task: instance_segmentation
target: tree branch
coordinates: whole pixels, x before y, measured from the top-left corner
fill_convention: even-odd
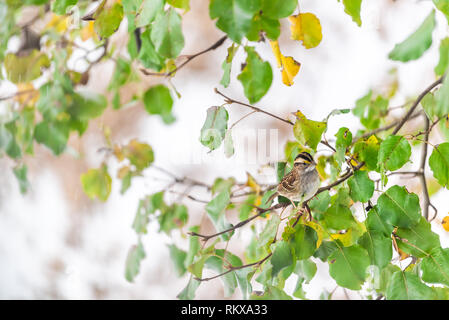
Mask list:
[[[227,36],[223,36],[211,46],[206,49],[199,52],[195,54],[187,56],[187,60],[182,63],[174,69],[168,72],[163,73],[153,72],[148,72],[146,69],[142,68],[139,70],[146,75],[153,76],[158,76],[169,77],[176,72],[182,68],[188,63],[198,57],[208,52],[216,49],[222,45],[225,41],[227,38]]]
[[[196,236],[201,238],[206,242],[210,239],[235,230],[242,227],[253,220],[260,216],[264,213],[273,210],[280,208],[286,207],[291,204],[289,203],[281,203],[265,209],[257,207],[258,213],[247,219],[242,221],[231,227],[227,229],[220,232],[208,235],[205,235],[194,232],[189,232],[188,234],[192,236]]]
[[[412,106],[406,114],[400,121],[391,134],[395,135],[409,119],[412,115],[417,107],[421,101],[425,96],[428,93],[435,87],[443,82],[444,77],[445,76],[441,77],[425,89],[418,97],[415,101]]]
[[[245,268],[253,266],[259,266],[264,262],[269,259],[272,255],[272,253],[269,253],[267,256],[260,260],[253,263],[248,264],[240,266],[230,266],[228,270],[215,276],[207,278],[199,278],[195,277],[194,279],[202,282],[203,281],[209,281],[220,277],[231,272]]]
[[[233,103],[248,107],[249,108],[257,112],[260,112],[272,117],[285,123],[292,125],[295,125],[292,121],[285,119],[282,118],[269,112],[249,104],[239,101],[233,99],[227,96],[221,92],[216,88],[215,87],[215,92],[220,95],[225,99],[225,102],[230,104]]]
[[[429,129],[430,125],[429,121],[427,117],[425,117],[424,124],[425,135],[424,138],[425,143],[423,143],[422,148],[420,166],[419,170],[420,174],[420,178],[423,190],[424,201],[423,206],[423,215],[426,220],[428,220],[429,216],[428,214],[429,210],[429,205],[430,201],[429,194],[426,182],[425,171],[425,166],[427,157],[427,153],[428,149],[427,142],[429,138],[430,133]]]

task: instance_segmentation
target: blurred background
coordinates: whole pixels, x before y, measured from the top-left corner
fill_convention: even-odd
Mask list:
[[[0,161],[0,299],[174,299],[188,282],[188,276],[177,278],[167,245],[174,244],[186,250],[188,238],[176,230],[171,238],[157,232],[158,226],[150,224],[147,235],[142,240],[147,255],[133,284],[124,278],[125,262],[129,247],[137,242],[137,237],[131,227],[140,197],[168,188],[176,192],[167,194],[167,202],[176,200],[179,192],[188,192],[198,198],[209,201],[211,197],[204,188],[173,184],[173,177],[188,177],[211,185],[216,177],[235,177],[240,182],[245,182],[248,171],[261,183],[276,183],[276,178],[273,162],[282,160],[285,142],[294,139],[291,127],[265,115],[256,113],[242,121],[233,131],[236,153],[232,158],[225,158],[222,147],[210,153],[198,140],[208,107],[223,104],[223,99],[213,92],[215,87],[236,100],[245,101],[241,84],[236,78],[245,57],[241,49],[234,60],[230,86],[225,89],[219,84],[222,74],[221,64],[226,55],[227,44],[194,60],[178,72],[171,82],[181,95],[175,102],[174,111],[177,121],[170,125],[163,124],[160,118],[148,115],[142,105],[136,104],[117,111],[109,108],[101,117],[92,121],[82,138],[72,134],[68,150],[57,158],[44,146],[36,146],[35,156],[26,158],[31,186],[26,195],[21,195],[11,169],[12,163],[3,157]],[[431,0],[364,0],[362,6],[362,25],[360,29],[344,12],[342,4],[335,0],[301,0],[301,12],[313,12],[321,20],[323,39],[318,47],[308,50],[295,41],[290,41],[289,24],[285,18],[279,42],[284,55],[293,57],[302,64],[293,86],[285,86],[268,42],[257,43],[257,50],[264,60],[270,61],[275,76],[268,94],[256,105],[284,118],[299,108],[309,119],[322,120],[335,108],[353,108],[356,100],[372,89],[377,92],[384,92],[397,82],[399,91],[389,106],[400,105],[416,96],[435,79],[433,68],[438,61],[438,44],[440,39],[448,34],[448,23],[439,11],[433,45],[421,59],[403,64],[387,60],[388,52],[417,28],[433,8]],[[80,175],[106,160],[111,172],[117,172],[118,164],[99,150],[106,145],[102,132],[103,125],[111,128],[113,142],[125,144],[134,137],[151,145],[155,153],[155,168],[146,169],[143,177],[134,179],[131,187],[126,194],[120,195],[120,181],[113,176],[112,193],[106,203],[89,200],[81,188]],[[196,53],[216,42],[223,34],[208,17],[208,0],[190,0],[191,10],[183,15],[184,54]],[[334,291],[337,283],[329,276],[326,265],[318,261],[318,274],[304,289],[309,299],[318,299],[322,293]],[[114,68],[112,61],[94,65],[86,88],[104,94]],[[440,235],[443,248],[449,246],[449,236],[441,226],[441,219],[448,213],[447,190],[442,189],[433,196],[432,202],[438,209],[438,215],[432,224],[432,229]],[[190,209],[188,226],[201,223],[204,233],[213,232],[213,227],[205,215],[204,204],[184,198],[183,203]],[[332,117],[326,135],[331,142],[338,127],[345,125],[354,133],[362,127],[351,113]],[[221,279],[202,283],[197,292],[197,299],[219,299],[224,297]],[[122,101],[128,101],[137,87],[146,87],[160,82],[167,83],[167,79],[141,75],[141,82],[130,84],[121,91]],[[240,256],[249,238],[244,229],[234,236],[228,248]],[[127,42],[126,19],[112,39],[110,43],[125,52]],[[419,179],[390,179],[390,184],[406,185],[411,191],[420,192]],[[250,110],[234,104],[227,107],[232,124]],[[358,293],[338,288],[333,294],[333,299],[359,299]],[[16,92],[15,86],[2,81],[0,97]],[[257,129],[272,130],[273,136],[261,141]],[[286,293],[292,292],[296,281],[293,275],[286,285]],[[439,143],[443,139],[435,129],[430,142]],[[253,157],[262,149],[268,145],[265,157]],[[72,67],[81,71],[87,67],[75,61]],[[32,8],[22,16],[25,21],[33,16]],[[419,160],[419,148],[415,148],[411,159]],[[411,162],[404,170],[416,168],[419,164]],[[33,25],[38,29],[47,22],[43,21]],[[317,152],[328,152],[321,144]],[[236,217],[230,212],[229,221],[236,221]],[[262,227],[264,221],[256,221],[256,227]],[[400,117],[403,111],[399,110],[393,116]],[[237,289],[233,298],[241,298]],[[91,44],[79,42],[88,49]],[[419,122],[411,122],[411,126],[419,126]],[[260,289],[256,282],[253,289]]]

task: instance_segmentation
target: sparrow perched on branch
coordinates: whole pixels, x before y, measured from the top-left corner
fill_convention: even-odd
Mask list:
[[[311,155],[305,151],[296,156],[293,169],[286,175],[283,178],[277,187],[277,191],[267,200],[267,204],[279,195],[286,197],[292,202],[293,206],[297,209],[293,201],[299,201],[300,204],[314,196],[320,185],[320,180],[319,175],[316,169],[316,163]]]

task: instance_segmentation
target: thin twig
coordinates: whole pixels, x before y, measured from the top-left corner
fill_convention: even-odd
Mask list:
[[[422,146],[421,158],[419,171],[421,174],[420,173],[420,178],[423,190],[424,201],[423,206],[423,215],[426,220],[428,220],[429,216],[429,205],[430,201],[429,194],[426,181],[425,172],[425,168],[427,156],[428,148],[427,143],[423,143]],[[426,116],[424,122],[424,129],[426,133],[425,132],[424,140],[427,142],[429,139],[430,132],[429,129],[430,125],[429,120]]]
[[[207,278],[199,278],[195,277],[196,280],[199,281],[203,282],[204,281],[209,281],[220,277],[236,270],[238,270],[249,267],[255,266],[259,266],[264,262],[269,259],[272,255],[272,253],[269,253],[267,256],[260,260],[253,263],[248,264],[240,266],[230,266],[228,270],[215,276]]]
[[[376,134],[380,132],[386,131],[398,125],[402,120],[402,119],[395,121],[385,126],[368,132],[360,136],[354,138],[352,142],[352,145],[356,143],[358,140],[366,138],[372,136],[370,135]],[[420,116],[424,113],[421,112],[418,112],[408,118],[408,120],[411,120]]]
[[[225,102],[229,104],[233,103],[241,105],[249,108],[257,112],[260,112],[272,117],[285,123],[292,125],[294,125],[294,123],[289,120],[285,119],[282,118],[269,112],[249,104],[239,101],[233,99],[227,96],[221,92],[216,88],[215,87],[215,92],[225,98]]]
[[[258,211],[258,213],[247,219],[242,221],[235,225],[227,229],[220,232],[208,235],[205,235],[194,232],[189,232],[188,234],[192,236],[196,236],[201,238],[206,242],[210,239],[235,230],[241,227],[242,227],[251,221],[262,215],[263,213],[276,209],[288,206],[291,203],[281,203],[283,204],[278,204],[273,206],[269,208],[262,208],[256,207]]]
[[[222,45],[225,41],[227,38],[227,36],[223,36],[211,46],[206,49],[199,52],[195,54],[187,56],[187,57],[186,61],[185,61],[174,69],[168,72],[160,73],[154,72],[150,72],[143,68],[140,69],[142,73],[146,75],[153,76],[158,76],[169,77],[173,74],[178,71],[182,68],[188,63],[197,57],[208,52],[216,49]]]
[[[392,133],[394,136],[409,119],[412,115],[419,104],[424,97],[435,87],[443,82],[444,77],[445,76],[441,77],[425,89],[418,97],[415,101],[412,106],[406,114],[401,120],[395,128]]]

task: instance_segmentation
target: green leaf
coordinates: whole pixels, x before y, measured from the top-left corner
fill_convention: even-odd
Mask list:
[[[328,208],[324,215],[324,219],[327,226],[333,229],[337,230],[341,230],[349,228],[355,223],[353,216],[350,209],[346,205],[338,204],[340,203],[335,203]]]
[[[290,246],[293,248],[295,257],[297,260],[301,260],[306,259],[312,256],[317,248],[318,235],[314,229],[308,226],[300,224],[297,224],[294,229],[294,233],[289,241]]]
[[[230,82],[230,76],[232,64],[233,59],[238,47],[233,43],[227,50],[228,53],[226,58],[223,62],[222,64],[223,74],[222,78],[220,82],[224,87],[228,87],[228,86]]]
[[[411,149],[410,145],[406,139],[403,136],[391,135],[381,143],[378,156],[378,165],[388,170],[393,171],[400,169],[405,163],[407,163],[411,155]]]
[[[50,67],[50,61],[48,57],[43,53],[35,49],[26,55],[19,56],[12,53],[7,54],[4,60],[4,66],[6,73],[7,79],[15,84],[20,83],[29,82],[41,76],[41,69]]]
[[[135,19],[135,23],[136,27],[143,27],[152,23],[158,14],[163,12],[164,4],[165,4],[165,0],[144,0],[140,7],[139,13],[136,17]]]
[[[135,245],[130,248],[126,261],[125,276],[126,280],[130,282],[133,282],[134,278],[138,275],[141,261],[145,258],[145,252],[142,244],[139,240],[139,242],[137,246]]]
[[[356,116],[360,118],[365,114],[366,106],[367,108],[371,100],[372,95],[372,91],[370,90],[366,95],[360,98],[356,101],[356,106],[352,109],[352,113]]]
[[[225,272],[226,270],[224,265],[224,261],[229,262],[231,266],[236,267],[243,265],[240,258],[222,249],[215,249],[215,255],[208,258],[205,262],[205,267],[206,267],[215,271],[219,274]],[[235,272],[231,272],[225,274],[220,277],[224,285],[224,296],[229,298],[233,294],[238,284]]]
[[[180,277],[185,274],[186,270],[185,264],[184,264],[187,254],[185,251],[178,248],[174,245],[169,245],[169,247],[170,257],[173,263],[175,268],[176,274]]]
[[[16,137],[17,135],[17,130],[15,122],[10,122],[6,124],[0,124],[0,149],[4,149],[8,156],[14,159],[21,158],[22,154],[20,147],[17,143]]]
[[[156,114],[160,115],[165,123],[170,123],[167,116],[171,115],[171,112],[173,104],[173,99],[170,93],[170,91],[165,85],[160,84],[150,88],[145,92],[143,96],[143,100],[145,107],[146,111],[150,114]]]
[[[150,32],[148,29],[141,34],[141,39],[142,43],[141,48],[139,52],[138,58],[142,63],[145,68],[147,68],[158,71],[161,71],[165,65],[165,59],[158,54],[151,39]]]
[[[297,0],[262,0],[262,5],[261,9],[264,15],[268,17],[273,19],[277,19],[284,18],[289,16],[293,13],[296,8],[297,4]]]
[[[123,8],[120,3],[116,2],[110,7],[106,7],[106,6],[102,8],[100,14],[96,18],[94,24],[94,28],[97,33],[100,37],[107,38],[111,36],[119,27],[124,15]]]
[[[271,258],[271,263],[273,267],[272,274],[273,278],[276,277],[279,272],[283,269],[292,265],[294,261],[290,245],[284,241],[279,241],[272,245],[271,247],[273,254]]]
[[[352,17],[352,20],[359,26],[361,26],[361,20],[360,13],[362,0],[343,0],[343,3],[345,8],[345,12]]]
[[[276,287],[268,285],[265,289],[264,293],[261,295],[253,294],[250,296],[250,300],[291,300],[293,299],[282,290]]]
[[[430,92],[428,93],[427,93],[421,101],[421,104],[426,114],[426,115],[430,121],[433,121],[433,119],[436,114],[436,98],[434,94]]]
[[[43,144],[52,150],[55,155],[59,155],[65,150],[69,135],[69,126],[67,122],[60,121],[56,121],[52,122],[42,121],[36,125],[34,133],[35,140],[39,143]]]
[[[440,43],[439,52],[440,55],[438,64],[435,68],[434,70],[436,75],[441,76],[443,76],[449,64],[449,37],[445,37],[447,38],[442,39]],[[449,8],[449,0],[448,3],[448,10]],[[448,12],[449,14],[449,9]]]
[[[449,142],[445,142],[436,146],[435,146],[429,159],[429,164],[434,176],[438,181],[440,185],[449,189]]]
[[[393,275],[389,283],[386,294],[386,298],[389,300],[432,300],[435,296],[435,295],[431,288],[425,285],[419,278],[416,274],[410,272],[396,271]]]
[[[264,228],[258,237],[258,243],[263,246],[267,244],[271,243],[276,236],[279,224],[281,223],[280,219],[278,215],[272,215],[270,219],[266,224]]]
[[[136,17],[136,13],[138,12],[143,0],[122,0],[123,9],[124,11],[124,15],[126,16],[128,24],[128,31],[130,34],[130,38],[134,38],[133,32],[136,28],[135,21]]]
[[[157,52],[162,56],[168,58],[176,58],[180,53],[184,46],[184,38],[181,27],[181,17],[174,9],[170,8],[165,12],[157,16],[151,29],[151,39]]]
[[[321,140],[321,137],[326,128],[327,124],[324,122],[320,122],[307,119],[300,111],[297,111],[295,115],[296,115],[297,119],[293,128],[293,132],[295,137],[301,145],[308,145],[311,149],[315,150],[318,144]]]
[[[25,194],[27,192],[29,185],[29,183],[27,177],[27,166],[25,165],[19,165],[13,169],[13,172],[19,184],[21,194]]]
[[[346,150],[351,144],[352,142],[352,135],[351,131],[347,128],[343,127],[339,129],[339,130],[335,135],[337,139],[335,144],[337,152],[336,153],[336,158],[339,164],[344,163]]]
[[[190,3],[189,5],[190,0],[167,0],[167,4],[168,3],[174,7],[182,9],[186,11],[190,10]]]
[[[370,180],[367,172],[358,170],[353,173],[355,174],[348,180],[348,185],[350,189],[350,195],[354,202],[360,201],[361,202],[367,202],[373,196],[374,188],[374,181]]]
[[[111,191],[111,186],[112,180],[107,170],[107,166],[104,164],[98,169],[90,169],[85,173],[81,175],[81,181],[84,192],[92,199],[97,198],[103,202],[107,200]]]
[[[54,12],[59,15],[64,15],[68,13],[67,11],[66,11],[68,7],[75,5],[78,1],[79,0],[56,0],[52,3],[51,10]]]
[[[234,42],[239,44],[251,27],[251,21],[255,13],[260,10],[260,0],[211,0],[209,7],[209,14],[212,20],[218,18],[216,25],[219,29],[225,32]]]
[[[420,258],[427,256],[431,250],[440,246],[439,236],[431,231],[431,227],[430,223],[426,221],[425,217],[421,217],[418,224],[414,225],[409,228],[397,228],[396,235],[401,238],[397,240],[397,244],[400,249],[404,252]]]
[[[246,64],[241,73],[237,77],[243,85],[245,95],[248,99],[250,103],[254,103],[258,101],[266,94],[269,89],[271,85],[273,76],[271,67],[269,63],[262,60],[253,47],[246,46],[245,49],[246,53],[247,53]]]
[[[374,134],[368,138],[361,140],[357,141],[354,146],[353,153],[356,157],[359,162],[363,161],[368,170],[378,170],[378,155],[380,146],[379,141]]]
[[[447,115],[449,112],[449,81],[448,79],[449,77],[445,77],[445,78],[442,85],[435,95],[437,102],[436,110],[436,114],[440,117]]]
[[[395,185],[390,188],[378,198],[377,205],[380,218],[385,222],[394,226],[408,228],[418,223],[421,217],[421,210],[419,204],[419,199],[417,195],[413,193],[409,193],[405,187]]]
[[[225,136],[226,130],[227,128],[228,114],[227,110],[223,107],[219,106],[211,106],[207,111],[207,116],[205,121],[201,130],[200,142],[211,150],[217,149],[221,144]]]
[[[392,232],[394,228],[394,226],[390,224],[383,220],[383,217],[381,217],[378,210],[378,206],[376,204],[368,213],[367,218],[365,224],[368,231],[372,232],[381,233],[385,236],[386,236],[390,237]]]
[[[359,290],[366,279],[366,269],[370,264],[370,260],[367,251],[359,245],[354,245],[349,247],[340,247],[331,254],[328,258],[329,268],[329,272],[332,278],[334,278],[339,286],[354,290]]]
[[[227,222],[225,214],[225,210],[230,202],[230,193],[228,190],[224,190],[211,200],[206,206],[206,211],[212,222],[217,232],[224,231],[232,226]],[[220,236],[224,240],[228,240],[230,237],[230,233],[226,233]]]
[[[188,218],[188,213],[186,205],[182,205],[175,203],[169,207],[164,208],[164,210],[161,210],[161,214],[158,217],[158,221],[160,226],[159,231],[163,231],[168,234],[170,234],[171,230],[176,229],[182,228],[187,222]]]
[[[89,120],[96,117],[100,116],[103,112],[107,106],[107,99],[103,95],[90,92],[81,92],[73,95],[73,102],[69,108],[68,113],[73,117],[80,120]]]
[[[154,213],[158,210],[163,210],[166,206],[163,199],[164,192],[159,192],[154,194],[146,196],[145,198],[139,201],[139,205],[133,222],[132,227],[137,234],[147,234],[147,227],[149,220],[149,216]]]
[[[366,249],[370,258],[371,264],[377,266],[381,270],[389,264],[392,258],[392,241],[391,237],[383,235],[382,233],[368,231],[358,239],[357,243],[362,247]]]
[[[314,254],[314,257],[319,258],[321,261],[326,262],[328,258],[334,251],[338,249],[338,246],[337,246],[335,241],[322,241],[321,245],[320,246],[316,251]]]
[[[449,248],[444,249],[440,247],[438,247],[431,250],[428,256],[422,260],[421,268],[423,272],[422,277],[423,281],[430,283],[439,283],[449,285]]]
[[[193,278],[191,278],[188,283],[186,287],[177,295],[177,298],[181,300],[193,300],[195,297],[195,293],[201,282]]]
[[[298,276],[298,278],[295,289],[294,288],[293,296],[302,299],[306,299],[305,293],[303,290],[303,284],[305,283],[309,283],[316,273],[317,269],[316,265],[313,261],[307,260],[300,260],[299,262],[298,260],[295,268],[295,272]]]
[[[439,10],[445,15],[448,22],[449,24],[449,1],[447,0],[433,0],[434,3],[438,10]]]
[[[415,60],[421,57],[424,52],[431,46],[432,42],[432,33],[435,27],[436,22],[435,19],[435,12],[434,10],[428,15],[424,21],[417,30],[401,43],[395,45],[394,49],[389,53],[389,58],[393,60],[405,62],[412,60]]]
[[[280,24],[279,20],[275,19],[268,18],[262,10],[262,13],[256,14],[253,18],[251,24],[250,30],[247,32],[246,36],[248,40],[258,42],[262,40],[261,35],[263,31],[270,40],[275,40],[279,37],[280,33]]]
[[[224,151],[225,155],[227,158],[231,157],[234,153],[234,145],[232,135],[232,130],[227,130],[223,141],[224,147]]]
[[[325,191],[320,193],[314,197],[309,201],[309,206],[312,211],[312,213],[317,213],[324,214],[327,210],[331,201],[331,197],[329,191],[327,190]]]

